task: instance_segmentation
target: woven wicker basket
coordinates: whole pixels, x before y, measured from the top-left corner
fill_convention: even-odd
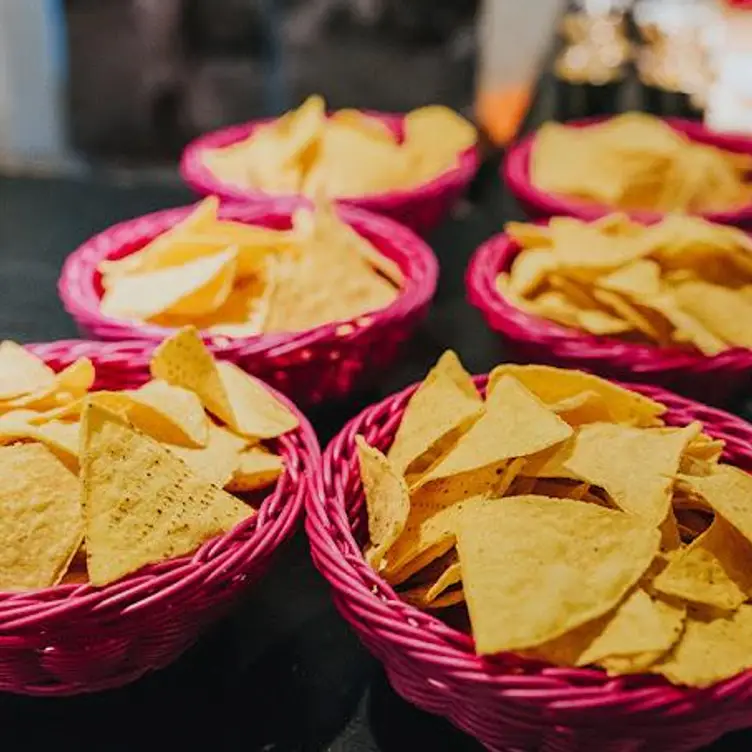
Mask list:
[[[530,218],[545,218],[558,215],[571,216],[587,220],[593,220],[612,212],[614,208],[556,195],[539,190],[531,183],[529,169],[531,152],[535,137],[534,133],[521,140],[509,150],[502,167],[502,176],[509,188]],[[752,137],[716,133],[693,121],[666,117],[665,122],[694,141],[715,146],[735,153],[752,154]],[[752,201],[749,205],[733,210],[703,213],[703,217],[713,222],[744,227],[752,226]],[[658,221],[665,215],[660,213],[647,211],[629,212],[633,218],[648,224]],[[606,118],[591,118],[567,123],[568,126],[583,128],[601,122]]]
[[[0,593],[0,690],[33,695],[70,695],[121,686],[173,661],[196,640],[203,628],[226,613],[248,586],[265,572],[275,551],[292,533],[301,514],[308,483],[318,468],[320,454],[315,434],[302,414],[287,399],[275,393],[298,417],[301,427],[276,441],[276,449],[285,459],[286,471],[266,497],[257,515],[224,535],[208,542],[192,555],[154,564],[101,589],[85,584],[68,584],[37,591]],[[99,375],[99,386],[119,389],[122,383],[108,381],[108,374],[117,367],[118,360],[126,367],[131,352],[126,348],[121,353],[113,346],[71,340],[29,347],[57,371],[83,355],[92,359]]]
[[[365,410],[345,426],[326,449],[315,490],[307,500],[307,530],[315,564],[331,585],[336,606],[366,646],[384,665],[391,684],[402,697],[430,713],[440,714],[496,752],[683,752],[700,748],[728,731],[752,725],[752,670],[703,690],[675,687],[659,677],[641,675],[610,679],[599,670],[556,668],[506,654],[484,659],[475,655],[471,637],[400,601],[392,588],[371,570],[360,551],[368,535],[364,499],[354,438],[361,433],[371,444],[385,451],[391,443],[414,386]],[[735,417],[656,388],[642,385],[632,388],[666,404],[669,409],[667,422],[681,426],[694,420],[703,421],[709,434],[727,441],[725,460],[752,471],[752,426]],[[480,377],[477,386],[485,387],[485,377]]]
[[[341,204],[367,210],[374,213],[390,217],[424,235],[440,223],[468,187],[478,170],[480,161],[478,147],[472,147],[461,155],[456,166],[430,181],[418,187],[390,192],[340,200]],[[208,133],[198,138],[189,144],[183,153],[180,165],[180,171],[184,181],[199,195],[218,195],[223,201],[245,203],[263,201],[276,197],[261,191],[241,188],[224,182],[212,173],[205,165],[203,159],[203,151],[229,146],[248,138],[256,128],[270,120],[257,120]],[[367,114],[378,119],[401,138],[403,116],[369,112]]]
[[[618,339],[587,334],[523,312],[504,299],[498,291],[495,281],[499,272],[509,270],[519,248],[507,235],[500,234],[487,241],[474,254],[467,269],[466,283],[469,302],[480,310],[490,328],[499,333],[511,349],[515,359],[577,368],[594,372],[607,377],[658,384],[713,404],[723,404],[740,395],[752,382],[752,351],[744,348],[731,349],[713,357],[680,349],[630,343]]]
[[[337,322],[294,334],[277,334],[243,338],[207,335],[204,340],[218,358],[230,360],[284,393],[300,404],[310,404],[343,397],[369,380],[377,378],[389,367],[426,313],[436,288],[438,265],[429,247],[410,230],[388,219],[343,206],[340,211],[343,218],[385,255],[398,263],[405,277],[405,284],[397,300],[386,308],[350,322]],[[173,331],[161,327],[137,324],[106,317],[100,312],[101,278],[96,266],[104,259],[120,258],[134,252],[187,216],[193,207],[184,207],[154,213],[115,225],[89,240],[67,258],[57,287],[63,304],[77,322],[83,334],[101,340],[126,342],[118,347],[130,348],[130,357],[122,365],[133,374],[123,373],[121,379],[141,378],[147,372],[151,347]],[[301,205],[297,200],[285,199],[253,205],[227,205],[220,208],[220,218],[277,228],[289,227],[292,210]]]

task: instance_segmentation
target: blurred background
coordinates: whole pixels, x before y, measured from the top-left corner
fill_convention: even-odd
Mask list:
[[[282,112],[313,92],[323,93],[332,108],[347,106],[399,111],[430,103],[444,103],[471,115],[474,110],[482,71],[502,70],[501,77],[492,75],[493,87],[512,82],[511,93],[483,92],[483,108],[488,112],[526,107],[525,89],[554,33],[554,21],[563,4],[560,0],[536,0],[527,4],[509,0],[113,0],[0,0],[0,165],[50,165],[84,161],[138,164],[170,163],[189,139],[204,131],[237,121]]]

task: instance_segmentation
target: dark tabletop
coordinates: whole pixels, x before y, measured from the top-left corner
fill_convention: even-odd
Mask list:
[[[389,687],[381,670],[332,607],[326,584],[311,565],[305,535],[300,531],[278,557],[272,570],[251,592],[233,616],[210,631],[174,665],[125,688],[95,695],[53,700],[0,695],[0,749],[102,751],[179,749],[360,752],[399,752],[410,750],[478,750],[478,745],[440,719],[422,713],[403,702]],[[149,211],[187,202],[192,197],[176,184],[137,183],[110,175],[78,178],[0,178],[0,337],[28,342],[77,336],[75,328],[58,301],[55,284],[64,256],[88,236],[114,222]],[[463,276],[469,257],[479,243],[500,229],[504,220],[520,216],[512,200],[503,192],[496,175],[497,158],[489,160],[465,204],[429,239],[442,264],[439,288],[430,316],[401,361],[375,390],[345,403],[310,412],[322,445],[362,406],[420,378],[445,348],[455,348],[471,371],[484,373],[504,357],[497,340],[465,301]],[[752,736],[738,734],[713,746],[715,751],[748,746]],[[551,104],[539,100],[530,122],[534,124]]]

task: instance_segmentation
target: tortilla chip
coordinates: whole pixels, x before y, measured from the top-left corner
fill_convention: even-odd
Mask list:
[[[95,370],[91,361],[87,358],[80,358],[55,375],[53,384],[7,402],[0,409],[32,409],[38,411],[44,411],[51,410],[76,401],[84,396],[95,382]]]
[[[225,485],[225,489],[233,493],[247,493],[264,488],[274,483],[284,471],[285,466],[282,458],[261,447],[251,447],[239,455],[237,465],[229,482]]]
[[[46,365],[43,361],[23,347],[13,342],[7,340],[0,343],[0,400],[13,399],[34,392],[44,391],[54,384],[55,376],[54,371]]]
[[[0,548],[0,590],[25,590],[50,587],[60,582],[79,546],[83,535],[79,481],[46,447],[39,444],[25,444],[0,448],[0,464],[3,480],[0,496],[0,534],[3,544]]]
[[[743,603],[738,610],[727,616],[716,618],[690,612],[683,637],[669,655],[650,670],[663,675],[675,684],[697,687],[705,687],[735,675],[752,666],[752,651],[748,648],[752,642],[752,606]]]
[[[584,391],[593,392],[601,396],[609,406],[610,419],[617,423],[641,426],[648,426],[660,424],[659,417],[666,412],[665,406],[637,393],[618,386],[596,376],[579,371],[562,369],[547,366],[503,364],[493,369],[489,375],[488,394],[492,394],[497,383],[506,375],[513,377],[546,404],[552,404],[577,395]]]
[[[227,486],[233,479],[234,473],[238,468],[244,449],[248,446],[248,441],[224,428],[210,423],[208,433],[208,439],[206,445],[200,448],[191,448],[184,446],[165,444],[166,448],[183,460],[197,476],[220,487],[230,490]]]
[[[387,455],[391,464],[398,473],[417,475],[424,471],[440,456],[450,449],[483,413],[484,406],[479,394],[471,392],[468,384],[473,384],[454,352],[446,351],[409,400],[398,429]]]
[[[153,439],[128,427],[115,415],[95,405],[89,405],[84,412],[82,434],[81,471],[88,568],[92,584],[101,587],[149,564],[191,553],[207,540],[228,531],[254,514],[254,510],[234,497],[195,475],[183,461]]]
[[[456,524],[457,546],[462,567],[463,585],[478,654],[486,654],[536,647],[600,616],[614,608],[643,574],[658,551],[659,533],[634,517],[580,502],[534,496],[466,502]]]
[[[453,477],[465,473],[477,472],[489,466],[501,466],[511,459],[528,456],[563,442],[572,435],[572,428],[546,407],[516,379],[510,376],[502,379],[497,382],[486,403],[486,411],[482,416],[444,457],[421,478],[418,489],[432,482]]]
[[[173,385],[195,392],[208,410],[241,435],[257,438],[273,438],[294,429],[298,426],[297,418],[264,387],[231,363],[214,360],[194,328],[187,327],[163,342],[155,351],[151,364],[152,376]]]
[[[607,423],[595,423],[582,426],[570,441],[551,454],[542,454],[534,466],[526,466],[525,473],[539,477],[560,477],[577,479],[604,489],[619,508],[635,515],[656,526],[663,522],[669,511],[672,492],[672,479],[678,471],[680,459],[688,442],[700,429],[697,423],[681,429],[654,431]]]
[[[109,284],[101,300],[100,309],[105,316],[139,320],[147,320],[164,313],[201,315],[215,310],[225,302],[231,291],[235,276],[238,250],[234,247],[208,256],[204,256],[180,266],[118,277]]]
[[[370,564],[375,570],[379,569],[387,552],[399,537],[405,526],[410,509],[409,493],[404,479],[395,469],[392,463],[378,450],[368,445],[361,435],[356,440],[367,509],[369,534],[371,545],[367,557]]]
[[[720,516],[716,516],[709,528],[695,539],[688,547],[677,553],[666,567],[653,581],[654,588],[664,594],[681,598],[688,601],[730,611],[735,610],[752,595],[752,545]]]

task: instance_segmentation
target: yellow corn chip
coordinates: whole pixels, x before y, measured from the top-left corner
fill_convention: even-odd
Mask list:
[[[161,442],[181,445],[189,447],[204,447],[208,440],[210,422],[197,395],[193,392],[160,380],[153,380],[134,390],[99,393],[91,397],[109,409],[124,415],[133,426]],[[106,401],[102,402],[103,394]]]
[[[147,320],[163,313],[201,315],[215,310],[225,302],[230,294],[235,276],[238,250],[234,247],[210,256],[205,256],[177,267],[171,267],[154,271],[116,277],[106,290],[101,302],[101,311],[107,316],[140,320]]]
[[[163,342],[155,351],[151,364],[152,376],[196,393],[208,410],[242,435],[258,438],[273,438],[296,428],[298,424],[297,418],[259,383],[232,364],[225,362],[216,362],[207,349],[194,328],[187,327]]]
[[[752,606],[745,604],[733,613],[721,618],[704,617],[690,612],[683,637],[666,659],[650,669],[661,674],[676,684],[698,687],[705,687],[735,675],[752,666],[752,651],[748,648],[752,642]]]
[[[79,423],[65,423],[55,420],[49,421],[42,425],[36,426],[14,417],[15,413],[9,413],[0,418],[0,443],[4,444],[22,440],[36,441],[43,444],[72,472],[78,472],[79,431]]]
[[[266,487],[274,483],[284,471],[284,463],[281,457],[277,456],[262,447],[251,447],[239,455],[238,464],[229,482],[225,485],[225,489],[233,493],[245,493],[255,491]]]
[[[455,353],[448,351],[442,356],[410,399],[388,454],[389,461],[398,473],[417,475],[424,471],[442,454],[452,447],[460,436],[467,431],[482,414],[484,406],[480,397],[475,391],[469,376],[464,370]]]
[[[615,385],[605,380],[583,372],[536,365],[526,366],[504,364],[493,369],[489,377],[488,394],[492,394],[497,383],[506,375],[512,376],[546,404],[553,404],[587,391],[600,395],[608,405],[611,419],[615,422],[643,426],[655,425],[661,422],[657,419],[666,411],[665,406],[639,394]]]
[[[752,545],[721,517],[716,516],[709,528],[695,539],[689,546],[676,554],[665,569],[652,582],[655,589],[665,594],[724,610],[736,610],[752,593]]]
[[[3,407],[9,409],[24,409],[28,408],[39,411],[51,410],[75,402],[86,394],[93,384],[95,377],[95,370],[89,358],[80,358],[73,363],[55,375],[54,383],[44,388],[6,402]]]
[[[457,545],[462,569],[463,585],[478,654],[485,654],[536,647],[600,616],[614,608],[647,569],[658,550],[660,534],[634,517],[581,502],[532,496],[466,503],[457,522]]]
[[[79,480],[45,447],[39,444],[26,444],[0,448],[0,465],[3,480],[0,498],[0,590],[23,590],[49,587],[57,584],[64,575],[81,542],[83,531]]]
[[[34,392],[44,391],[54,384],[55,376],[54,371],[50,368],[39,358],[18,344],[7,340],[0,343],[0,400],[6,400],[16,398]]]
[[[509,376],[498,381],[486,404],[486,411],[481,417],[445,456],[421,478],[418,488],[423,487],[432,482],[455,477],[465,473],[478,472],[490,466],[500,467],[511,459],[528,456],[563,442],[572,435],[572,428],[546,407],[513,377]]]
[[[206,446],[199,448],[191,448],[183,446],[168,444],[164,445],[173,453],[180,457],[197,476],[226,489],[241,461],[242,453],[247,446],[248,441],[220,426],[210,423]]]
[[[403,477],[397,472],[387,458],[378,450],[368,445],[362,436],[356,438],[362,479],[365,494],[371,547],[368,553],[368,560],[372,567],[379,569],[387,552],[399,537],[403,530],[409,514],[410,504],[408,489]]]
[[[220,489],[195,475],[184,462],[156,441],[128,427],[113,414],[95,405],[89,405],[83,414],[81,472],[88,566],[91,583],[101,587],[151,563],[190,553],[207,540],[227,531],[254,514],[254,510]]]
[[[542,477],[560,477],[577,479],[604,489],[618,507],[656,526],[662,523],[669,512],[673,478],[677,474],[681,457],[688,442],[700,429],[696,423],[681,429],[654,431],[606,423],[595,423],[582,426],[568,443],[560,447],[551,455],[542,454],[536,466],[528,465],[525,469],[526,474]]]
[[[161,234],[141,249],[121,259],[115,260],[106,260],[100,263],[99,269],[106,279],[115,277],[122,274],[135,273],[149,269],[157,269],[164,265],[159,262],[164,254],[170,254],[172,246],[193,232],[199,232],[215,222],[219,205],[219,199],[215,196],[209,196],[202,200],[188,216],[169,230]]]

